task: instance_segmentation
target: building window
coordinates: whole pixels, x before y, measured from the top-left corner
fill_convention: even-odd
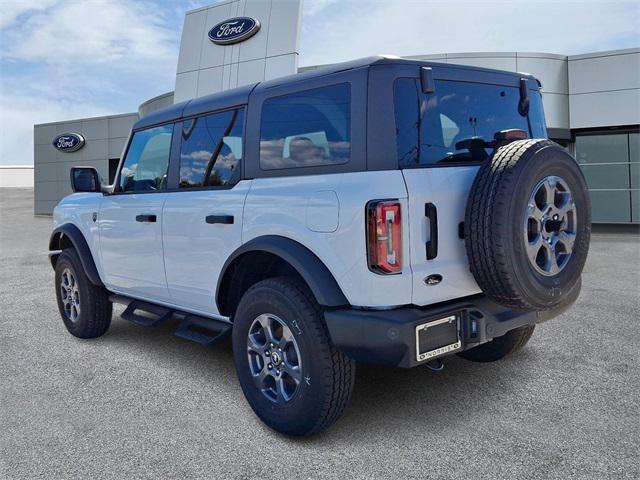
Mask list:
[[[162,190],[166,188],[168,166],[171,144],[173,125],[171,124],[135,132],[129,146],[121,172],[119,182],[119,190],[125,192],[137,192]]]
[[[239,178],[240,170],[239,166],[242,158],[242,152],[244,113],[242,109],[208,115],[193,119],[183,121],[182,132],[182,141],[180,157],[180,188],[215,187],[234,185]]]
[[[261,121],[260,156],[260,168],[266,170],[335,165],[347,163],[350,157],[351,136],[350,85],[346,83],[309,90],[267,99],[263,105]]]
[[[577,133],[575,147],[575,156],[583,171],[590,191],[593,222],[615,223],[640,222],[640,207],[639,203],[640,181],[640,159],[638,155],[639,133]]]

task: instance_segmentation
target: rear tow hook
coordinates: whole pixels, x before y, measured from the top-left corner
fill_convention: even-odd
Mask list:
[[[443,370],[445,365],[444,364],[441,359],[437,358],[426,363],[424,366],[433,371],[438,372]]]

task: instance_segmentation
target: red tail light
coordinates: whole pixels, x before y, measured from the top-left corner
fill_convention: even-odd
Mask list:
[[[369,268],[376,273],[387,274],[399,273],[402,269],[402,238],[401,215],[401,204],[396,200],[384,201],[372,201],[367,204],[367,248]]]

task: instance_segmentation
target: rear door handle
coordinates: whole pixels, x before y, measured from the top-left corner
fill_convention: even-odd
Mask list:
[[[136,220],[137,222],[150,223],[155,223],[157,219],[157,216],[152,214],[141,214],[136,216]]]
[[[208,215],[205,219],[207,224],[234,224],[234,216],[230,215]]]
[[[436,258],[438,251],[438,233],[437,210],[436,206],[432,203],[427,203],[425,206],[425,215],[429,222],[430,230],[430,240],[426,244],[426,256],[427,260],[430,260]]]

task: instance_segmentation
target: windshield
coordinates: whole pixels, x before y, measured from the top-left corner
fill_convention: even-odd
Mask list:
[[[525,130],[530,138],[547,138],[540,93],[536,90],[529,90],[530,100],[529,118],[518,113],[519,88],[497,85],[441,80],[435,81],[435,93],[427,94],[422,93],[418,79],[402,78],[395,81],[394,90],[398,160],[401,168],[447,163],[477,163],[486,160],[493,151],[494,135],[502,130],[513,129]]]

